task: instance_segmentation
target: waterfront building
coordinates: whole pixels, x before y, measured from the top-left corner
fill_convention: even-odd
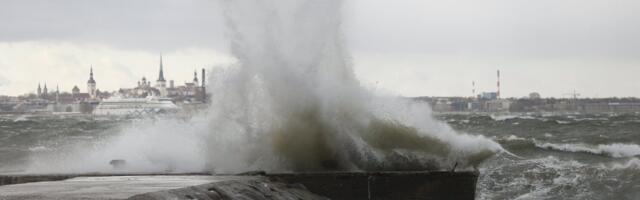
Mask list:
[[[510,100],[502,99],[495,99],[497,100],[492,100],[484,102],[484,111],[487,112],[509,112],[510,110],[511,104],[512,104]]]
[[[181,106],[200,105],[205,102],[206,95],[205,94],[204,81],[198,79],[198,73],[194,71],[194,76],[191,82],[186,82],[181,86],[176,86],[173,80],[167,80],[164,71],[163,57],[160,54],[158,77],[154,85],[145,76],[140,80],[134,88],[123,88],[113,92],[101,92],[97,87],[97,83],[91,65],[85,93],[76,85],[68,92],[60,91],[57,85],[56,90],[52,91],[50,96],[46,83],[42,86],[39,82],[36,94],[29,94],[22,96],[20,100],[22,103],[14,105],[17,112],[69,112],[90,113],[103,101],[115,95],[118,98],[125,98],[134,99],[138,98],[153,99],[161,99],[164,101],[170,101]],[[205,78],[203,68],[202,79]],[[169,87],[166,83],[169,82]]]
[[[150,81],[145,77],[138,81],[136,87],[132,88],[122,88],[118,90],[117,95],[123,98],[146,98],[152,96],[157,97],[168,98],[177,103],[192,103],[196,102],[203,103],[205,98],[204,91],[205,93],[204,86],[198,78],[198,74],[196,70],[194,73],[194,77],[192,82],[185,82],[184,85],[176,86],[174,80],[168,80],[165,78],[163,59],[160,55],[158,78],[155,85],[152,85]],[[167,80],[170,84],[167,87]]]
[[[535,92],[529,94],[529,99],[535,99],[533,100],[541,99],[541,95],[539,93]]]
[[[499,97],[499,93],[495,92],[483,92],[479,97],[480,99],[487,100],[497,100]]]

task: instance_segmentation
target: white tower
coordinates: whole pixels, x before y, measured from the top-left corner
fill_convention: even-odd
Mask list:
[[[97,98],[96,89],[96,83],[93,77],[93,72],[92,67],[91,65],[90,74],[90,78],[87,83],[87,91],[92,99],[93,99]]]

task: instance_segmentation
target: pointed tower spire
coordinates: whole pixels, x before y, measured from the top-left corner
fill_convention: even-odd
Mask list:
[[[93,73],[93,69],[91,64],[90,71],[90,78],[87,83],[87,91],[92,99],[95,99],[97,97],[96,92],[96,81],[94,80]]]
[[[163,69],[162,54],[160,54],[160,66],[159,77],[157,81],[159,81],[160,83],[160,81],[164,82],[166,81],[164,77]]]
[[[43,90],[42,94],[43,92],[43,96],[47,96],[48,94],[48,90],[46,82],[45,82]]]
[[[88,83],[94,84],[96,83],[93,77],[93,71],[92,66],[91,64],[90,71],[90,80],[89,78]]]

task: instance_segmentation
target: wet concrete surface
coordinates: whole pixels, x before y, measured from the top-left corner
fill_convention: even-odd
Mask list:
[[[262,172],[247,173],[242,175],[123,175],[52,175],[0,176],[0,180],[9,185],[0,186],[0,200],[47,199],[129,199],[147,200],[160,199],[189,199],[212,200],[250,199],[259,200],[284,199],[297,199],[321,200],[325,199],[344,200],[366,200],[370,199],[389,200],[397,200],[408,199],[416,200],[437,199],[474,199],[478,172],[332,172],[310,173],[290,173],[270,174]]]
[[[136,195],[152,192],[189,187],[223,181],[234,180],[238,180],[257,179],[253,177],[242,176],[240,177],[228,176],[107,176],[105,177],[78,177],[60,181],[50,181],[0,186],[0,200],[49,199],[126,199]]]

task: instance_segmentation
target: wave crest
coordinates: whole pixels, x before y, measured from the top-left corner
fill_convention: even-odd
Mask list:
[[[618,143],[610,144],[592,145],[577,143],[579,144],[564,144],[544,143],[540,143],[536,142],[534,146],[541,148],[553,150],[570,152],[581,153],[586,153],[609,156],[617,158],[632,157],[640,155],[640,145],[634,144],[626,144]]]

